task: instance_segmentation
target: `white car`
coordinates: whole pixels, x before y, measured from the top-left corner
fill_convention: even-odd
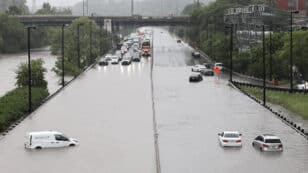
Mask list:
[[[223,68],[223,64],[221,63],[215,63],[214,65],[214,69],[217,68],[219,68],[221,71]]]
[[[271,134],[262,134],[264,135],[260,135],[255,138],[252,144],[252,146],[260,150],[261,151],[283,151],[283,145],[279,137],[276,136]]]
[[[26,140],[24,144],[25,148],[30,149],[34,149],[51,148],[64,147],[71,146],[75,146],[79,144],[79,142],[75,139],[66,137],[65,135],[59,132],[53,131],[41,131],[39,132],[31,132],[26,135]]]
[[[239,132],[235,131],[225,131],[223,132],[218,134],[219,141],[221,146],[226,147],[240,147],[242,146],[242,142],[241,135]]]
[[[297,86],[295,87],[300,90],[307,90],[308,88],[308,82],[304,82],[300,84],[295,85]]]
[[[207,69],[206,68],[204,65],[196,65],[194,66],[193,66],[191,70],[193,71],[191,72],[200,72]]]
[[[111,64],[118,64],[120,60],[121,59],[117,56],[111,56]]]

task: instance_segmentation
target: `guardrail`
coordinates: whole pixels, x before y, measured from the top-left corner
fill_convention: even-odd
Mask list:
[[[251,95],[245,91],[241,88],[240,87],[238,83],[233,81],[231,84],[232,85],[244,94],[262,106],[266,109],[273,113],[274,115],[284,123],[293,129],[298,133],[308,140],[308,134],[307,130],[303,129],[302,127],[297,124],[280,113],[276,111],[269,106],[267,105],[263,105],[263,102],[257,98],[255,96]]]
[[[249,83],[234,81],[231,82],[235,85],[239,85],[248,87],[255,88],[263,89],[263,86],[261,85],[257,85]],[[265,89],[266,87],[266,90],[278,91],[283,92],[288,92],[292,91],[288,88],[274,87],[267,87],[266,85]],[[293,89],[293,91],[291,92],[296,93],[302,93],[307,94],[308,92],[308,90],[305,90]]]

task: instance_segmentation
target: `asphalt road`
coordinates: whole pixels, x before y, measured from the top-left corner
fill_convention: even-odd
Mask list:
[[[188,78],[191,73],[189,65],[197,63],[190,58],[191,49],[184,43],[176,44],[176,38],[169,34],[165,29],[154,28],[154,61],[153,74],[155,110],[157,123],[160,160],[162,173],[177,173],[248,172],[252,173],[267,172],[305,173],[308,169],[308,141],[277,119],[269,112],[236,90],[228,86],[227,80],[220,76],[205,78],[203,82],[195,84],[188,83]],[[126,67],[118,65],[111,65],[107,67],[96,67],[84,74],[15,128],[6,136],[0,140],[0,173],[51,173],[58,172],[77,173],[92,172],[115,173],[155,173],[156,169],[153,124],[153,116],[150,73],[151,69],[150,58]],[[59,149],[49,149],[38,151],[29,151],[24,149],[23,144],[26,131],[57,130],[80,140],[80,145],[76,147]],[[251,147],[252,138],[261,133],[274,133],[281,137],[286,150],[282,153],[262,153]],[[220,148],[217,133],[223,130],[237,130],[243,133],[244,143],[242,149]]]
[[[191,72],[189,54],[190,48],[183,44],[178,44],[175,38],[164,32],[166,31],[155,30],[154,41],[155,48],[154,53],[154,90],[157,120],[158,126],[161,167],[163,173],[202,173],[207,172],[212,173],[234,173],[258,173],[267,172],[272,173],[277,172],[284,173],[303,173],[308,172],[308,141],[284,124],[268,111],[235,89],[229,86],[225,77],[219,76],[204,78],[203,82],[195,84],[189,84],[188,79]],[[253,138],[262,133],[272,133],[280,136],[284,144],[285,151],[281,153],[262,153],[251,146]],[[217,134],[224,130],[237,130],[243,133],[243,147],[239,149],[220,147]]]

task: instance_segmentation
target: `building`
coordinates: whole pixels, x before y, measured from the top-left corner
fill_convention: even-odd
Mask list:
[[[292,10],[296,10],[300,11],[300,14],[304,15],[308,14],[307,13],[308,0],[276,0],[275,5],[276,8],[280,10],[288,11]]]

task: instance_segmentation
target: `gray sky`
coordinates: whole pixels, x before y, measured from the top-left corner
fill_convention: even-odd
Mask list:
[[[44,2],[48,2],[53,6],[71,6],[77,3],[78,2],[83,1],[81,0],[35,0],[36,1],[36,5],[37,7],[41,7]],[[32,5],[32,2],[33,0],[27,0],[27,4],[31,9]]]

